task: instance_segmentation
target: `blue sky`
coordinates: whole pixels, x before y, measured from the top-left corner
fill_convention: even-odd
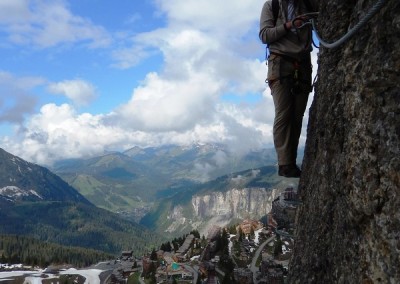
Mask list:
[[[146,147],[166,144],[225,143],[238,153],[272,145],[273,102],[265,83],[266,71],[264,49],[258,38],[258,22],[263,0],[235,1],[209,0],[123,0],[113,1],[87,0],[1,0],[0,5],[0,92],[0,147],[14,154],[36,163],[48,165],[58,159],[88,157],[115,150],[121,151],[134,146]]]

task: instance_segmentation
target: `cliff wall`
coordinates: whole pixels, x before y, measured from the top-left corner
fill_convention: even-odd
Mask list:
[[[278,197],[281,190],[260,188],[244,188],[238,189],[234,188],[224,192],[213,192],[195,195],[191,199],[190,204],[180,204],[172,207],[167,216],[165,221],[166,229],[163,230],[168,233],[185,232],[189,231],[193,229],[198,229],[202,235],[207,235],[210,228],[216,225],[221,227],[228,225],[231,221],[241,219],[259,219],[270,212],[273,200]]]
[[[192,197],[192,204],[195,217],[202,219],[220,215],[225,216],[230,219],[237,218],[237,219],[254,218],[259,218],[269,213],[272,207],[272,201],[278,196],[278,192],[276,189],[270,190],[263,188],[246,188],[244,189],[232,189],[226,192],[215,192],[205,195],[197,195]]]
[[[336,49],[321,48],[319,56],[319,77],[310,114],[302,177],[299,186],[300,194],[303,204],[299,208],[297,218],[296,244],[290,266],[289,283],[400,283],[400,84],[400,1],[388,0],[384,7],[347,43]],[[337,39],[356,23],[376,1],[364,0],[347,1],[343,0],[321,0],[318,31],[326,39]]]

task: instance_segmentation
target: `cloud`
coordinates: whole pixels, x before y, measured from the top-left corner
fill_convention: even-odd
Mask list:
[[[167,80],[154,73],[150,73],[147,77],[143,85],[135,89],[132,98],[129,103],[117,110],[118,118],[126,127],[148,131],[185,131],[191,129],[197,124],[209,122],[215,111],[213,108],[216,102],[215,97],[221,87],[219,83],[206,74],[198,73],[186,74],[187,78],[180,80]]]
[[[0,2],[0,10],[3,11],[0,15],[0,23],[4,24],[5,23],[20,23],[30,16],[29,7],[29,1],[27,0],[16,1],[12,0],[3,0],[1,1]]]
[[[112,59],[116,62],[112,64],[112,67],[123,69],[128,69],[134,67],[147,58],[156,53],[156,51],[148,48],[139,43],[131,47],[117,49],[112,52]]]
[[[80,79],[51,83],[47,89],[50,93],[65,95],[73,103],[60,105],[49,103],[42,106],[39,113],[32,116],[20,130],[18,137],[4,137],[0,142],[8,151],[32,161],[43,164],[50,164],[56,160],[66,158],[88,157],[110,150],[123,150],[136,145],[143,147],[170,144],[186,145],[195,142],[228,144],[232,152],[241,155],[250,150],[273,145],[272,130],[274,115],[274,108],[270,92],[265,83],[267,68],[263,61],[264,49],[258,38],[258,18],[263,3],[255,0],[248,1],[236,0],[230,1],[229,5],[222,1],[208,0],[201,1],[183,0],[157,1],[159,11],[166,16],[168,26],[137,34],[120,42],[120,46],[113,52],[114,67],[125,69],[132,68],[155,54],[162,56],[163,62],[161,69],[147,74],[139,85],[134,88],[130,99],[108,113],[96,115],[78,112],[77,107],[91,102],[95,97],[96,91],[94,86]],[[72,30],[76,28],[79,36],[73,38],[56,36],[53,41],[42,38],[44,47],[67,42],[87,41],[100,44],[107,37],[107,33],[83,18],[72,16],[61,2],[56,1],[50,10],[58,8],[63,25]],[[20,12],[6,19],[0,17],[0,21],[9,21],[16,28],[18,20],[25,21],[26,29],[32,29],[26,40],[38,44],[39,35],[50,30],[51,17],[42,21],[36,20],[33,14],[47,15],[39,5],[30,7],[26,0],[25,11],[17,5],[13,9]],[[239,98],[251,94],[262,94],[256,103],[239,103],[223,100],[226,94]],[[205,175],[216,166],[223,164],[225,160],[223,156],[215,156],[215,165],[197,165]],[[308,119],[307,113],[304,119],[301,143],[304,144],[306,127]],[[14,31],[13,35],[24,35],[26,31],[22,28]],[[22,13],[28,13],[32,19],[23,20]],[[84,31],[93,29],[93,37]],[[312,58],[316,65],[316,52]]]
[[[244,148],[245,144],[252,140],[249,146],[259,143],[260,146],[264,138],[261,134],[255,135],[254,129],[242,127],[241,133],[249,137],[242,137],[244,142],[240,144],[240,139],[232,133],[232,127],[238,128],[234,123],[227,120],[222,116],[203,124],[199,123],[185,131],[170,130],[165,132],[131,129],[114,123],[110,124],[110,119],[114,114],[93,115],[88,113],[79,114],[71,105],[65,104],[58,106],[54,104],[47,104],[42,107],[39,113],[32,116],[23,129],[20,129],[19,141],[16,141],[17,137],[4,137],[1,142],[5,149],[28,160],[41,164],[50,165],[56,160],[68,158],[88,157],[112,150],[124,150],[136,145],[143,147],[171,144],[186,145],[192,142],[215,143],[233,142],[229,144],[233,147]],[[216,164],[224,163],[222,156],[216,158]],[[247,124],[239,121],[243,118],[239,117],[236,124]],[[258,128],[261,124],[257,122],[253,122]]]
[[[71,100],[75,105],[79,106],[83,106],[87,105],[95,99],[96,95],[96,91],[95,87],[91,84],[81,79],[75,80],[67,80],[60,82],[56,83],[52,83],[48,85],[48,91],[53,94],[59,94],[63,95]]]
[[[133,13],[125,22],[125,24],[136,24],[134,23],[138,22],[143,19],[142,15],[138,13]]]
[[[14,100],[12,104],[8,106],[6,105],[3,98],[0,98],[0,122],[5,122],[22,124],[25,115],[30,114],[34,112],[34,107],[37,103],[37,99],[32,96],[28,96],[17,93],[13,98]]]
[[[201,1],[191,0],[173,0],[169,1],[157,0],[156,2],[161,12],[166,14],[171,26],[172,25],[191,26],[201,30],[208,31],[214,33],[223,33],[227,35],[241,35],[249,30],[253,27],[254,19],[258,20],[263,2],[254,0],[246,1],[232,0],[228,5],[225,1],[219,0],[205,0]]]
[[[226,126],[233,123],[220,122],[227,119],[220,115],[217,105],[222,104],[221,97],[228,92],[239,96],[248,93],[262,93],[265,86],[265,64],[257,59],[245,57],[229,47],[229,42],[226,43],[220,39],[199,29],[184,26],[160,29],[138,35],[135,40],[144,46],[158,47],[162,53],[165,63],[162,70],[157,73],[149,73],[139,87],[135,88],[130,101],[116,110],[113,119],[125,124],[129,128],[145,131],[162,132],[175,131],[179,132],[188,131],[198,126],[218,124],[222,123]]]
[[[84,43],[91,47],[104,47],[109,45],[111,40],[110,36],[103,27],[94,25],[90,20],[77,16],[73,15],[63,1],[30,0],[18,1],[5,0],[0,2],[0,9],[2,12],[0,18],[0,30],[8,34],[8,40],[12,43],[22,45],[31,45],[42,48],[46,48],[67,43]]]
[[[21,124],[24,122],[25,116],[34,113],[38,100],[36,96],[31,93],[31,89],[44,83],[44,79],[37,77],[23,77],[19,78],[7,72],[0,71],[0,123],[4,122]]]
[[[14,143],[6,137],[2,142],[6,149],[10,149],[11,152],[32,161],[43,164],[50,164],[55,160],[61,158],[86,157],[98,153],[102,153],[105,148],[114,146],[123,147],[123,140],[130,141],[129,137],[130,135],[120,129],[116,129],[113,127],[107,127],[102,124],[103,115],[92,115],[88,113],[78,114],[72,106],[65,104],[58,106],[54,104],[46,104],[41,108],[39,113],[33,116],[26,125],[23,133],[21,133],[21,140],[19,145]]]

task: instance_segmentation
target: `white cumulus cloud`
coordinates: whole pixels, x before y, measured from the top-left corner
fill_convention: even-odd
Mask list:
[[[61,82],[53,83],[49,84],[47,89],[50,93],[63,95],[71,100],[74,104],[78,106],[82,106],[87,105],[95,99],[96,95],[96,88],[90,83],[80,79],[74,80],[66,80]]]
[[[162,56],[162,66],[159,70],[148,73],[139,84],[134,87],[130,99],[104,114],[79,113],[78,107],[92,102],[96,95],[96,87],[81,79],[57,82],[48,85],[47,91],[67,97],[72,103],[59,105],[48,103],[43,105],[38,113],[32,116],[19,131],[18,137],[4,137],[0,142],[8,151],[35,162],[48,164],[58,159],[95,155],[107,150],[122,150],[136,145],[144,147],[165,144],[188,144],[193,142],[214,143],[223,143],[231,146],[231,150],[239,154],[250,150],[273,145],[272,131],[274,115],[274,106],[270,92],[265,83],[267,68],[263,61],[264,49],[258,38],[258,21],[263,1],[253,0],[246,1],[234,0],[229,2],[218,0],[171,0],[167,1],[157,0],[159,12],[166,16],[166,26],[134,35],[119,45],[112,55],[114,66],[123,69],[132,68],[155,53]],[[7,10],[14,13],[8,17],[1,15],[0,22],[13,23],[8,31],[13,42],[26,41],[43,46],[51,46],[64,42],[77,42],[84,40],[100,45],[108,40],[107,32],[83,18],[72,15],[60,1],[55,1],[53,5],[48,4],[49,12],[42,7],[43,1],[39,0],[32,6],[28,5],[31,1],[26,0],[20,6],[9,1]],[[258,94],[256,103],[241,103],[225,100],[223,96],[228,95],[241,101],[242,96]],[[304,144],[306,127],[308,119],[307,113],[304,119],[301,143]],[[216,158],[216,164],[225,162],[222,156]],[[60,24],[56,22],[50,11],[59,17]],[[210,171],[209,165],[202,165],[204,172]],[[316,67],[316,53],[313,58]]]
[[[19,0],[17,1],[3,0],[0,3],[0,30],[8,34],[9,41],[15,44],[28,44],[43,48],[51,47],[60,44],[86,42],[91,47],[101,47],[109,45],[111,41],[109,34],[103,27],[94,25],[90,20],[72,14],[66,5],[64,1],[28,0]]]
[[[97,153],[103,152],[106,147],[111,147],[114,145],[123,146],[121,141],[129,141],[129,134],[122,130],[117,128],[104,126],[102,123],[103,115],[93,115],[88,113],[78,114],[74,108],[67,104],[58,106],[54,104],[47,104],[42,107],[39,113],[33,116],[26,125],[21,144],[16,145],[7,139],[3,139],[3,143],[15,154],[39,163],[48,164],[62,157],[69,158],[87,156]]]

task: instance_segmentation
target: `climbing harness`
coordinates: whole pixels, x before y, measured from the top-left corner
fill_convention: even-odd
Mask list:
[[[307,86],[309,85],[307,80],[304,80],[301,78],[300,67],[299,63],[295,62],[294,64],[293,62],[294,69],[293,73],[289,75],[279,77],[271,80],[265,79],[265,83],[271,86],[276,82],[278,81],[282,84],[284,82],[288,82],[286,81],[292,82],[292,87],[289,91],[293,94],[297,94],[297,93],[306,88],[303,86]],[[315,78],[314,81],[309,87],[309,91],[311,92],[313,88],[315,83]]]
[[[294,72],[293,75],[293,81],[294,83],[291,92],[294,93],[292,94],[297,93],[297,91],[300,87],[300,79],[301,81],[300,72],[300,63],[296,60],[297,61],[293,61]]]
[[[316,26],[315,21],[318,16],[318,13],[309,13],[299,16],[292,20],[292,24],[296,29],[300,29],[306,26],[311,25],[320,44],[321,45],[327,48],[333,49],[341,45],[347,41],[357,33],[374,15],[378,13],[381,8],[386,4],[387,0],[378,0],[371,8],[368,12],[354,27],[349,30],[346,34],[336,41],[331,43],[324,41],[318,33]],[[294,25],[294,22],[299,20],[304,22],[299,26]]]
[[[280,58],[280,68],[279,66],[280,72],[279,77],[271,80],[266,79],[265,82],[271,86],[277,81],[280,81],[281,85],[284,82],[290,82],[291,87],[292,85],[291,92],[292,94],[296,94],[300,92],[307,86],[311,84],[308,80],[304,79],[303,74],[304,70],[301,69],[302,64],[302,60],[297,59],[289,56],[272,52],[271,55],[273,55]],[[290,63],[292,71],[293,72],[287,73],[284,76],[281,72],[282,64],[286,65],[286,69]],[[309,87],[312,88],[312,85]]]

